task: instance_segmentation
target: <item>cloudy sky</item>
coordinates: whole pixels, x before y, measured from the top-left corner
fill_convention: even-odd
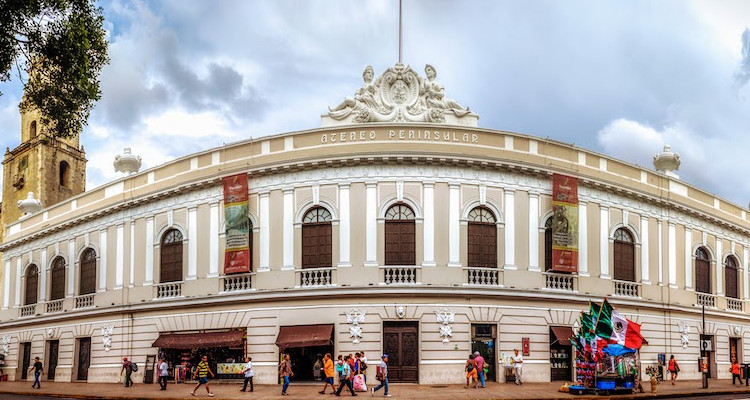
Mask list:
[[[426,62],[435,66],[448,95],[480,114],[480,127],[518,132],[568,142],[650,168],[652,157],[667,142],[682,156],[680,178],[746,207],[750,197],[750,83],[750,1],[660,1],[404,0],[404,62],[421,71]],[[89,161],[87,175],[89,189],[116,178],[112,165],[114,155],[128,145],[143,158],[146,168],[184,155],[242,139],[319,127],[320,113],[360,87],[363,66],[373,65],[378,75],[398,58],[398,0],[241,1],[217,0],[213,1],[181,0],[149,1],[101,0],[109,33],[111,62],[102,75],[102,100],[96,105],[82,139]],[[22,90],[18,80],[0,85],[0,144],[12,148],[20,143],[20,121],[17,106]]]

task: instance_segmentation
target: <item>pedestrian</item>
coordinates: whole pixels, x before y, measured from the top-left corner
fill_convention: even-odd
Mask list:
[[[324,357],[320,354],[317,354],[315,363],[313,365],[313,379],[316,381],[321,380],[321,374],[323,367],[322,357]]]
[[[679,373],[680,369],[678,364],[676,360],[673,355],[671,355],[668,364],[668,371],[670,372],[671,376],[671,384],[674,385]]]
[[[732,381],[733,386],[735,384],[735,380],[742,384],[742,380],[740,372],[740,366],[737,359],[733,357],[730,369],[730,371],[732,373],[733,383]]]
[[[159,376],[158,378],[158,382],[162,388],[159,390],[167,390],[167,386],[169,371],[169,367],[167,362],[166,362],[164,357],[161,357],[159,363],[157,364],[157,368]]]
[[[337,376],[339,380],[339,382],[342,380],[343,370],[344,369],[343,364],[344,364],[343,357],[342,355],[338,355],[337,360],[335,364],[335,368]]]
[[[468,388],[472,379],[473,379],[474,383],[474,388],[477,388],[477,367],[475,358],[474,354],[470,354],[468,359],[465,365],[466,375],[466,383],[465,388]]]
[[[193,380],[198,379],[198,383],[190,393],[192,396],[196,396],[195,392],[200,386],[204,384],[209,397],[213,397],[214,395],[210,390],[208,375],[210,374],[212,378],[216,376],[214,374],[211,370],[208,363],[208,357],[205,355],[203,355],[195,370],[193,374]]]
[[[34,371],[34,376],[35,380],[31,388],[35,388],[39,389],[41,388],[40,383],[40,377],[43,371],[43,365],[40,361],[39,357],[35,357],[35,362],[29,369],[29,370],[33,369]]]
[[[244,378],[244,383],[241,392],[245,392],[247,388],[248,382],[250,383],[250,392],[254,392],[253,380],[254,374],[252,362],[252,358],[246,356],[245,361],[246,363],[243,370]]]
[[[292,370],[292,366],[289,354],[285,354],[282,362],[279,367],[279,373],[283,380],[283,385],[281,395],[288,395],[287,390],[289,386],[290,382],[290,378],[294,375]]]
[[[516,385],[523,385],[522,378],[522,374],[523,356],[519,354],[518,349],[514,349],[514,355],[512,359],[514,363],[515,373],[515,381]]]
[[[330,353],[326,353],[323,359],[323,369],[325,381],[323,389],[318,393],[322,394],[326,394],[325,393],[326,388],[330,385],[332,392],[335,390],[334,381],[334,374],[335,376],[334,368],[334,364]]]
[[[392,397],[389,393],[388,376],[388,369],[387,365],[388,359],[388,354],[383,354],[381,358],[382,360],[380,364],[376,369],[376,379],[381,383],[375,387],[371,389],[371,395],[372,395],[381,388],[384,388],[384,397]]]
[[[481,355],[479,351],[475,351],[474,353],[477,370],[478,380],[479,378],[479,384],[481,388],[486,388],[486,379],[484,371],[486,364],[484,359]]]
[[[125,375],[125,387],[129,387],[134,386],[134,384],[131,378],[131,377],[133,370],[133,362],[129,361],[127,357],[124,357],[122,366],[121,371],[121,377],[124,371]]]
[[[343,371],[338,389],[334,393],[334,395],[339,396],[344,386],[348,388],[352,396],[358,395],[354,392],[352,382],[353,374],[353,370],[350,363],[350,356],[345,356],[343,366]]]

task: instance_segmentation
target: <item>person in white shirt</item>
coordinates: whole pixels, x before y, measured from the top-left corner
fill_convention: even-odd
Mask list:
[[[167,362],[166,362],[164,357],[161,357],[157,367],[159,375],[158,380],[159,385],[160,383],[161,389],[159,390],[167,390],[167,384],[169,372],[169,367]]]
[[[245,392],[247,388],[248,382],[250,383],[250,392],[254,392],[253,383],[253,377],[254,375],[252,363],[252,358],[246,356],[245,361],[246,363],[243,370],[244,378],[244,383],[243,388],[239,391]]]
[[[522,385],[522,375],[523,357],[519,353],[519,349],[514,349],[514,355],[512,358],[514,363],[515,373],[515,381],[516,385]]]

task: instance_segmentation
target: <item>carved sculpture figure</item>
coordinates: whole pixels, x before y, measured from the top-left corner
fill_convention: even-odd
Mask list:
[[[452,336],[452,325],[455,321],[455,313],[445,307],[438,312],[436,312],[436,319],[437,323],[441,324],[439,328],[439,335],[443,338],[442,343],[449,343]]]
[[[110,351],[112,344],[112,337],[114,329],[114,325],[108,324],[101,328],[102,337],[102,341],[104,349],[106,352]]]
[[[347,323],[351,324],[349,330],[351,339],[353,337],[352,344],[357,344],[361,341],[358,339],[362,338],[362,327],[358,324],[364,323],[365,313],[361,313],[358,309],[352,309],[350,312],[346,313],[347,319]]]
[[[436,82],[435,83],[436,73],[435,69],[432,65],[428,64],[425,67],[425,73],[427,77],[427,80],[422,80],[420,93],[423,97],[425,108],[431,109],[432,108],[452,111],[459,117],[466,115],[470,112],[469,107],[465,108],[455,101],[444,96],[445,91],[442,85]]]
[[[689,328],[690,328],[689,324],[684,321],[680,321],[678,324],[678,328],[680,332],[680,338],[683,349],[687,349],[689,344]]]
[[[356,92],[354,97],[346,97],[340,104],[333,108],[329,108],[329,115],[336,120],[340,120],[346,118],[355,110],[379,110],[380,106],[375,98],[377,83],[373,83],[374,73],[372,66],[367,66],[363,72],[362,76],[365,84]]]
[[[10,352],[10,350],[11,336],[7,335],[9,336],[4,336],[2,339],[2,350],[3,354],[7,356]]]

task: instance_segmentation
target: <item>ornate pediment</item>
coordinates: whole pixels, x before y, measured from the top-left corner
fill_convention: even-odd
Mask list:
[[[430,64],[425,67],[426,77],[421,77],[408,65],[397,63],[374,80],[374,69],[368,65],[363,72],[364,85],[358,89],[353,97],[347,97],[339,104],[321,116],[323,126],[349,125],[376,122],[422,122],[469,126],[477,126],[478,115],[470,111],[468,107],[464,107],[454,100],[446,97],[444,87],[435,81],[437,71]]]

